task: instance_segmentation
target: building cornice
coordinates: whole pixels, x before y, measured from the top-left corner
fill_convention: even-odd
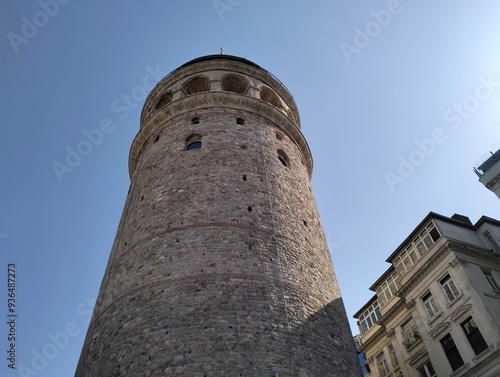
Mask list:
[[[500,255],[492,253],[483,248],[451,239],[448,239],[441,247],[437,249],[431,257],[418,271],[414,271],[406,283],[397,291],[396,296],[400,297],[404,297],[408,292],[412,288],[425,277],[426,273],[452,252],[457,252],[471,256],[478,256],[492,260],[500,261]],[[458,256],[450,262],[450,266],[455,268],[459,266],[465,266],[468,262],[467,260]]]

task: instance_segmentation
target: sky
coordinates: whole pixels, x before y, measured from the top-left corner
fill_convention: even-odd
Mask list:
[[[469,217],[474,223],[483,215],[499,219],[500,200],[479,183],[472,169],[500,145],[500,3],[496,1],[430,0],[315,1],[217,0],[109,1],[44,0],[36,1],[4,1],[0,3],[0,177],[0,354],[10,354],[9,334],[16,336],[13,362],[0,358],[0,376],[73,376],[129,187],[128,156],[131,143],[138,130],[145,90],[180,65],[196,57],[223,52],[249,59],[277,76],[292,93],[299,109],[302,128],[313,155],[314,167],[312,184],[353,334],[359,333],[353,315],[375,294],[368,289],[389,266],[386,259],[430,211],[451,217],[455,212]],[[66,158],[104,121],[112,121],[112,130],[76,157]],[[8,317],[8,273],[15,274],[14,317]],[[121,112],[115,111],[123,96],[136,94]]]

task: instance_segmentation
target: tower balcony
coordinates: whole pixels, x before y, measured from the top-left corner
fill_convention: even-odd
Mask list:
[[[500,148],[495,153],[491,152],[486,156],[478,166],[473,168],[475,173],[477,174],[481,183],[487,188],[494,193],[500,198]]]

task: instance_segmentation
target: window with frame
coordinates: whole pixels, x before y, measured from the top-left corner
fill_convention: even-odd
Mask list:
[[[389,344],[388,348],[391,355],[394,366],[395,366],[399,365],[399,361],[394,347],[392,343],[390,344]]]
[[[367,308],[359,318],[360,325],[363,332],[364,333],[366,332],[382,318],[378,301],[376,301],[368,308]]]
[[[454,341],[450,334],[448,334],[440,340],[442,346],[448,360],[453,370],[454,371],[461,367],[464,363],[464,362]]]
[[[377,368],[379,372],[379,376],[385,376],[390,373],[390,369],[387,361],[383,351],[376,356]]]
[[[399,288],[397,282],[398,274],[399,273],[395,272],[389,276],[376,290],[377,296],[381,306],[384,306],[396,293]]]
[[[407,348],[409,347],[417,341],[420,337],[419,331],[413,318],[410,318],[409,320],[404,323],[401,327],[404,339],[403,341],[403,345]]]
[[[476,355],[482,352],[488,348],[488,346],[485,340],[475,322],[473,318],[469,316],[461,325]]]
[[[432,246],[441,236],[437,228],[433,222],[430,222],[423,230],[408,246],[399,256],[394,259],[394,265],[400,276],[404,276]]]
[[[448,273],[445,277],[440,280],[440,284],[444,293],[448,303],[452,303],[453,302],[459,297],[460,293],[457,288],[455,284],[451,278],[449,274]]]
[[[488,231],[486,231],[483,233],[485,237],[491,245],[495,251],[500,252],[500,246],[493,237]]]
[[[432,246],[441,236],[437,228],[433,222],[430,222],[424,229],[415,239],[414,242],[417,247],[417,249],[421,255],[425,254],[427,250],[429,250]]]
[[[482,270],[483,273],[488,282],[492,288],[492,289],[496,291],[500,291],[500,286],[495,279],[491,270]]]
[[[421,298],[428,317],[431,321],[433,319],[439,314],[440,310],[431,292],[429,292]]]
[[[419,376],[420,377],[435,377],[437,376],[430,361],[427,361],[427,362],[417,369]]]
[[[200,149],[202,146],[202,136],[198,134],[192,134],[186,139],[185,144],[185,150],[187,151],[191,150]]]

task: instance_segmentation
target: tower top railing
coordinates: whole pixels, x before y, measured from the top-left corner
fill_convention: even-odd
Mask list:
[[[183,64],[177,68],[171,71],[156,84],[150,92],[147,97],[144,103],[147,103],[150,97],[155,91],[158,86],[169,77],[177,71],[185,67],[195,63],[217,59],[223,59],[235,61],[249,65],[264,72],[270,76],[274,80],[283,88],[290,98],[296,109],[297,105],[293,96],[284,83],[280,80],[273,74],[269,71],[263,68],[257,64],[247,59],[232,55],[218,54],[214,54],[212,55],[207,55],[196,58],[189,61]],[[142,113],[141,116],[142,119]]]
[[[474,166],[473,169],[476,174],[480,177],[490,169],[496,162],[500,160],[500,141],[493,145],[490,151],[483,154]]]

